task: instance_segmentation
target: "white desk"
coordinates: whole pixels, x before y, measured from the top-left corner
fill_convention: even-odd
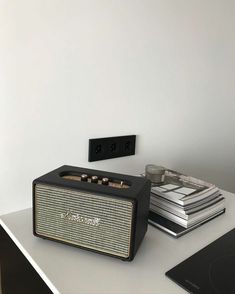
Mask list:
[[[150,293],[169,294],[185,293],[185,291],[170,280],[165,276],[165,272],[227,232],[235,227],[235,194],[224,192],[226,199],[226,213],[205,224],[182,237],[175,239],[151,226],[148,227],[148,231],[144,240],[135,258],[132,262],[124,262],[120,260],[50,241],[37,238],[32,235],[32,221],[31,208],[6,215],[0,217],[0,223],[46,283],[53,292],[64,294],[90,293],[111,294],[111,293],[146,294]]]

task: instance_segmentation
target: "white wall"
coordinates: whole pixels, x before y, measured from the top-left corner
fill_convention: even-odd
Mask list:
[[[213,182],[223,188],[235,192],[235,140],[234,136],[235,118],[235,1],[223,0],[147,0],[143,1],[131,0],[116,1],[104,0],[91,1],[87,0],[34,0],[0,0],[0,188],[0,214],[31,206],[31,183],[33,179],[63,164],[68,164],[135,174],[142,171],[146,163],[157,163]],[[91,163],[87,163],[88,138],[120,135],[137,134],[137,154],[128,158],[115,159]]]

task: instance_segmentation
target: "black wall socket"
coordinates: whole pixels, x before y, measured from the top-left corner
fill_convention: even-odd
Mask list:
[[[128,136],[122,136],[112,137],[93,139],[89,139],[89,151],[88,160],[89,162],[101,160],[114,158],[132,155],[136,154],[135,153],[135,147],[136,135],[130,135]]]

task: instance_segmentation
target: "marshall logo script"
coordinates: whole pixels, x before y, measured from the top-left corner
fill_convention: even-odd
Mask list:
[[[91,218],[83,216],[77,213],[73,213],[69,210],[65,213],[61,213],[60,215],[61,219],[66,219],[72,221],[78,222],[80,223],[84,223],[88,225],[95,226],[99,226],[100,224],[100,218]]]

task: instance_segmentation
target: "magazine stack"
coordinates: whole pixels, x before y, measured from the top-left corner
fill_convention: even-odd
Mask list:
[[[172,170],[165,169],[163,179],[163,181],[159,183],[152,182],[150,205],[149,223],[171,234],[176,237],[178,237],[199,226],[208,221],[225,212],[225,200],[218,187],[214,185],[193,177],[187,176]]]

